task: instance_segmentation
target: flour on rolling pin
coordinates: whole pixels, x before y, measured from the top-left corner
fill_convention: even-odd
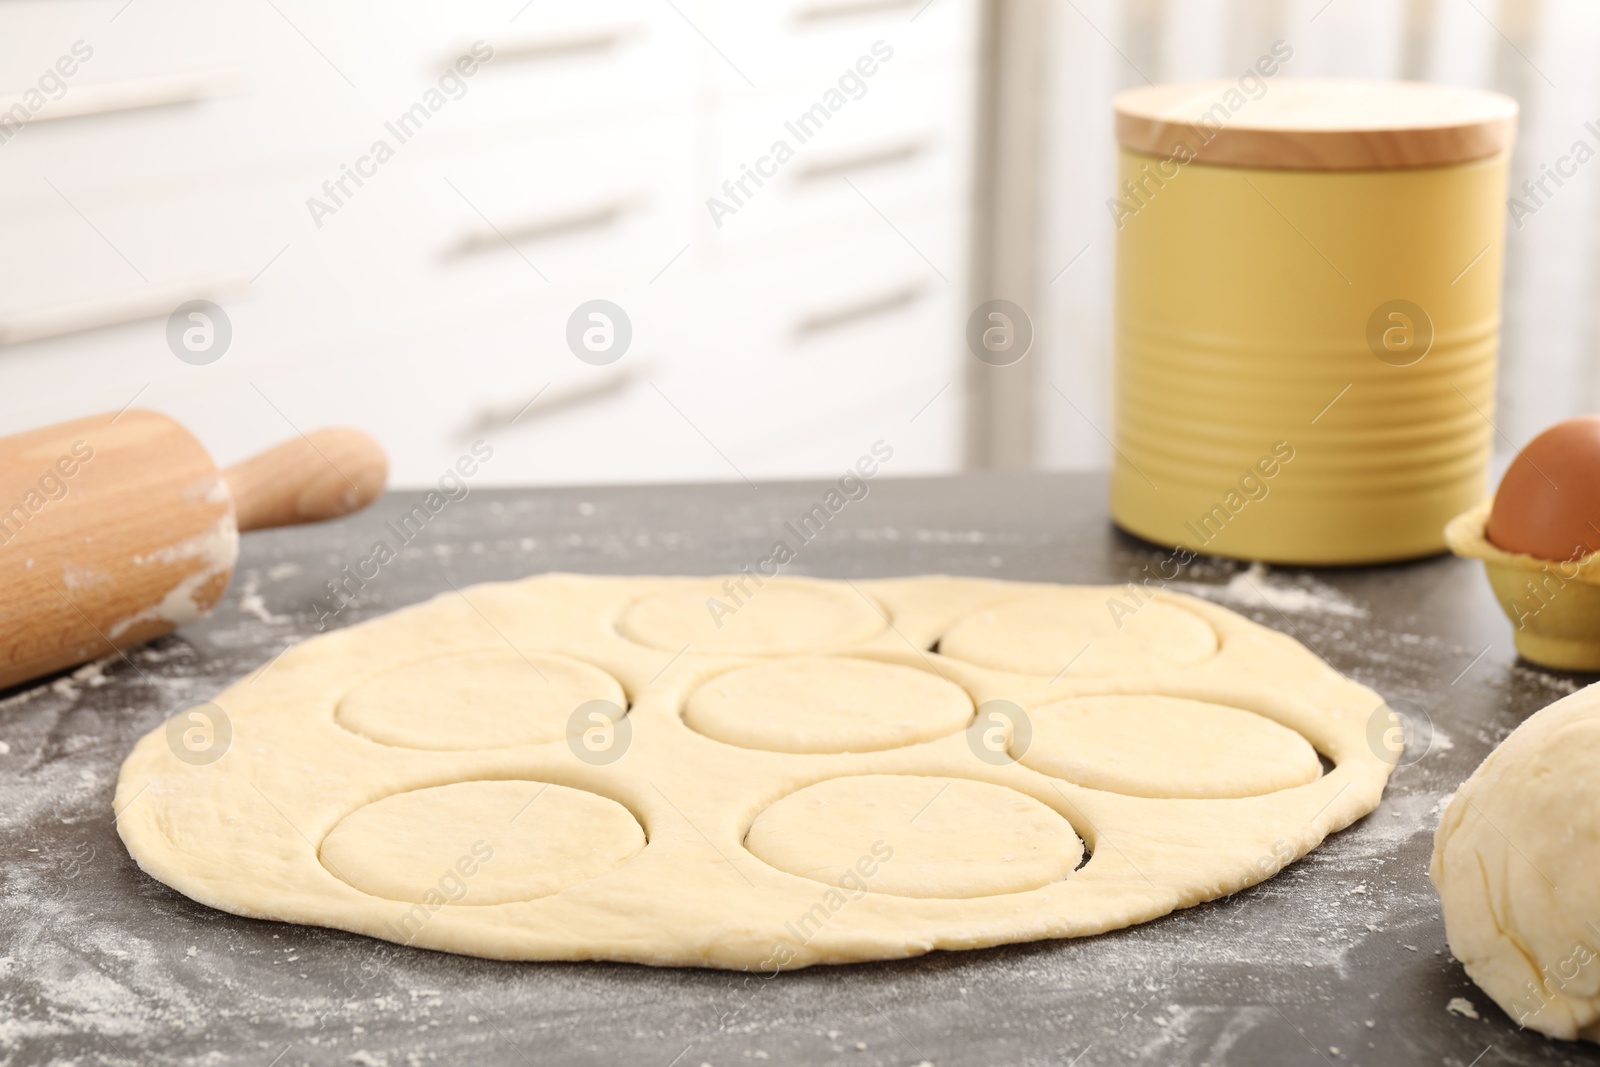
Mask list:
[[[132,410],[96,416],[0,439],[0,499],[25,501],[3,516],[6,552],[0,554],[0,582],[13,592],[0,607],[0,689],[157,637],[210,611],[225,590],[237,557],[239,532],[339,517],[365,506],[383,489],[388,465],[380,446],[358,430],[319,429],[219,473],[200,443],[175,421],[153,412]],[[48,498],[36,490],[49,479]]]
[[[170,589],[159,602],[113,624],[107,631],[108,638],[114,641],[138,624],[151,621],[166,623],[174,628],[199,618],[213,606],[215,599],[207,599],[207,591],[219,578],[224,585],[238,556],[239,532],[231,514],[205,532],[159,549],[151,554],[133,556],[132,564],[137,567],[153,561],[167,564],[197,559],[201,565]],[[226,484],[218,477],[215,481],[226,495]]]

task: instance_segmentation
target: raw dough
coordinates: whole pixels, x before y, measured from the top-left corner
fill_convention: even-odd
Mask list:
[[[1047,591],[1015,599],[967,617],[941,637],[941,653],[1000,670],[1053,676],[1062,671],[1081,677],[1182,667],[1205,660],[1217,652],[1216,632],[1202,618],[1158,600],[1130,611],[1124,591],[1076,587],[1050,587]]]
[[[739,576],[716,585],[645,597],[628,606],[617,627],[622,634],[644,645],[674,652],[693,645],[698,651],[756,655],[792,654],[849,647],[866,641],[886,628],[882,610],[843,584],[793,579],[760,582]]]
[[[878,751],[930,740],[965,729],[973,716],[973,701],[963,689],[927,671],[864,659],[801,657],[754,664],[733,670],[700,686],[688,698],[683,718],[691,728],[707,736],[742,747],[797,753],[832,753]]]
[[[1368,740],[1381,698],[1339,675],[1294,641],[1201,600],[1161,593],[1117,627],[1106,607],[1115,591],[937,577],[853,582],[771,579],[724,615],[729,580],[552,576],[475,587],[305,642],[213,701],[232,726],[229,748],[207,763],[157,728],[126,759],[114,801],[123,840],[144,871],[197,900],[237,914],[334,927],[430,948],[508,959],[596,959],[770,970],[1101,933],[1233,892],[1262,879],[1376,806],[1396,753]],[[976,718],[973,708],[1014,707],[1038,727],[1019,764]],[[1074,724],[1072,708],[1113,709],[1156,729],[1130,732],[1110,713]],[[619,722],[572,714],[592,700],[629,705]],[[1057,650],[1080,635],[1092,644],[1070,671]],[[1313,746],[1335,765],[1319,776],[1306,756]]]
[[[1159,696],[1090,696],[1038,707],[1031,715],[1031,737],[1025,751],[1011,750],[1027,767],[1092,788],[1145,797],[1242,797],[1268,793],[1313,781],[1322,773],[1314,748],[1297,733],[1251,712],[1204,702]]]
[[[1068,821],[1047,806],[1011,789],[962,779],[903,775],[859,775],[826,780],[785,797],[760,813],[745,842],[753,854],[778,869],[842,888],[912,897],[971,898],[1033,890],[1064,879],[1079,865],[1083,846]]]
[[[1600,816],[1600,686],[1592,685],[1534,714],[1509,736],[1457,790],[1437,827],[1430,874],[1440,896],[1450,949],[1476,983],[1518,1024],[1554,1037],[1600,1041]]]
[[[508,649],[494,649],[412,661],[354,685],[338,703],[334,716],[340,725],[384,744],[424,749],[471,749],[547,742],[564,738],[573,709],[588,700],[605,700],[624,706],[627,698],[616,681],[602,671],[569,657],[535,653],[523,655]],[[450,706],[450,716],[439,715],[441,706]],[[463,677],[471,679],[469,687],[460,684]]]
[[[332,829],[319,849],[322,862],[332,874],[363,892],[390,899],[426,903],[434,892],[456,903],[479,905],[540,898],[606,873],[646,846],[643,830],[623,805],[592,793],[535,781],[471,781],[395,794],[356,810]]]

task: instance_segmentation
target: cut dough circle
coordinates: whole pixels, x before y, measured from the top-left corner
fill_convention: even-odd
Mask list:
[[[1561,1039],[1600,1042],[1600,817],[1600,686],[1592,684],[1532,715],[1495,749],[1455,793],[1437,828],[1429,873],[1440,897],[1449,947],[1469,975],[1517,1024]]]
[[[1024,892],[1063,880],[1076,869],[1083,855],[1082,842],[1066,819],[1037,800],[1002,786],[962,779],[903,775],[861,775],[825,780],[780,799],[757,816],[745,840],[748,850],[774,868],[843,889],[908,897],[968,898]]]
[[[590,700],[604,700],[625,708],[626,698],[620,683],[600,669],[566,656],[544,653],[519,654],[507,648],[449,654],[411,662],[360,681],[342,696],[335,711],[336,722],[348,729],[383,744],[436,751],[491,748],[544,743],[565,738],[573,711]]]
[[[1041,706],[1029,713],[1033,733],[1024,752],[1012,754],[1029,768],[1091,788],[1142,797],[1233,798],[1258,795],[1305,784],[1321,776],[1321,766],[1315,750],[1301,735],[1253,712],[1195,700],[1152,695],[1110,695],[1078,698]]]
[[[798,654],[832,650],[865,641],[887,628],[885,620],[877,607],[847,585],[792,578],[768,579],[758,586],[755,579],[740,577],[721,582],[706,582],[698,588],[645,598],[629,606],[617,624],[621,634],[643,645],[675,653],[686,648],[702,653],[750,655]]]
[[[973,715],[972,700],[962,688],[925,671],[883,662],[842,657],[803,657],[754,664],[722,674],[694,690],[687,703],[683,719],[692,729],[714,739],[747,748],[796,753],[835,753],[877,751],[929,741],[964,729]]]
[[[1217,635],[1209,623],[1189,610],[1158,600],[1129,611],[1120,590],[1057,587],[987,608],[960,621],[939,639],[940,654],[990,668],[1032,675],[1083,677],[1177,669],[1207,660],[1218,651]]]
[[[577,789],[534,780],[460,782],[392,795],[350,813],[325,837],[320,850],[321,863],[334,875],[355,888],[378,897],[421,904],[491,905],[552,895],[609,872],[645,847],[645,834],[634,816],[618,802]]]

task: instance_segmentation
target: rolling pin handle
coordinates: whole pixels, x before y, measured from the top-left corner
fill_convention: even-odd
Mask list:
[[[324,428],[307,433],[227,468],[223,473],[233,499],[238,530],[245,531],[307,523],[342,517],[367,506],[384,490],[389,464],[381,445],[368,435],[352,428]]]

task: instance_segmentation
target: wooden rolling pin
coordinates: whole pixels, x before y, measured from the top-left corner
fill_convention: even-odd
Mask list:
[[[176,421],[154,412],[128,409],[0,438],[0,654],[0,689],[149,640],[208,612],[222,596],[237,560],[239,532],[330,519],[361,509],[383,491],[388,461],[376,441],[354,429],[319,429],[219,472],[200,443]]]

